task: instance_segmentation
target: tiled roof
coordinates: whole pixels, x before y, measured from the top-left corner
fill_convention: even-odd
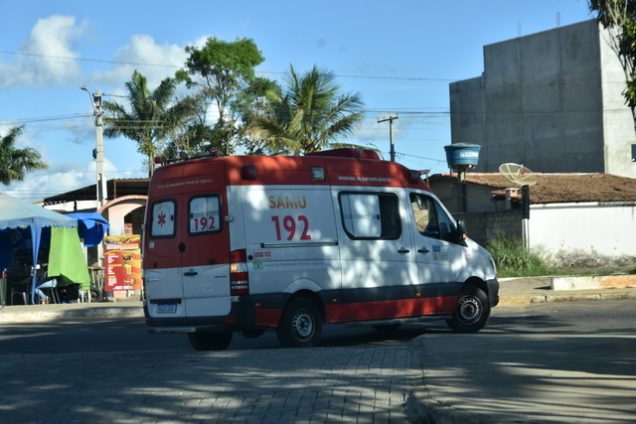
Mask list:
[[[530,187],[530,200],[532,204],[563,203],[590,202],[636,202],[636,179],[607,174],[591,173],[558,173],[548,174],[536,173],[537,183]],[[516,186],[499,173],[473,173],[469,172],[466,176],[466,182],[491,187],[494,191]],[[432,176],[429,178],[455,178],[446,174],[444,175]]]

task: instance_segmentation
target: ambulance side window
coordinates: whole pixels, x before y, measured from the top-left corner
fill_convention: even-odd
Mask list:
[[[221,228],[220,211],[220,204],[219,197],[215,195],[208,196],[199,196],[191,198],[189,204],[189,234],[202,234],[218,232]]]
[[[397,195],[386,193],[340,193],[339,198],[343,227],[350,238],[355,239],[396,239],[400,237],[401,233],[401,227]]]
[[[173,237],[175,233],[174,231],[175,227],[175,202],[171,200],[166,200],[157,202],[152,205],[151,237],[155,238],[168,237]]]
[[[456,229],[451,219],[436,203],[431,197],[416,193],[411,193],[410,198],[417,230],[424,236],[449,241],[453,241],[453,234]]]

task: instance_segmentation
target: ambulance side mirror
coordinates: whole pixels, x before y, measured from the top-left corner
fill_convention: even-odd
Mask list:
[[[462,220],[461,220],[457,222],[457,227],[455,231],[455,239],[457,243],[461,244],[465,244],[465,240],[467,239],[467,234],[465,224],[466,223]]]

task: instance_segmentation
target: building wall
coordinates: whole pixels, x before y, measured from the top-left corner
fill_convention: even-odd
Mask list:
[[[522,241],[522,215],[521,210],[517,209],[508,210],[495,212],[480,212],[460,213],[454,214],[456,219],[465,221],[467,234],[471,239],[484,246],[490,241],[499,237]]]
[[[476,143],[482,146],[477,171],[496,172],[500,164],[507,162],[521,163],[538,172],[604,172],[636,178],[636,164],[631,163],[631,145],[634,139],[634,127],[629,109],[623,104],[621,92],[624,85],[624,76],[614,53],[603,38],[604,33],[595,21],[588,21],[486,46],[484,50],[484,74],[480,77],[450,84],[451,128],[452,142]]]
[[[636,163],[631,162],[631,145],[636,143],[636,135],[634,122],[631,111],[625,104],[625,100],[623,95],[625,75],[616,54],[611,46],[611,33],[607,30],[602,30],[600,34],[601,57],[603,78],[602,88],[604,109],[603,123],[605,146],[605,168],[608,173],[636,178]]]
[[[455,214],[463,211],[462,192],[459,179],[454,178],[445,178],[441,179],[431,179],[429,183],[432,191],[442,202],[447,209],[453,214]],[[467,211],[474,212],[480,212],[493,211],[497,210],[497,204],[491,200],[491,196],[492,188],[468,183],[465,191]]]
[[[556,253],[560,251],[577,252],[617,257],[626,256],[636,256],[636,244],[630,235],[636,234],[636,204],[618,204],[581,203],[573,204],[531,205],[529,228],[530,246],[551,253]]]
[[[140,202],[129,202],[116,204],[107,209],[107,218],[110,224],[109,235],[125,235],[126,217],[138,210],[139,210],[138,214],[143,219],[144,202],[138,201]],[[130,221],[133,226],[133,233],[140,234],[142,229],[138,222],[138,218],[135,222]]]

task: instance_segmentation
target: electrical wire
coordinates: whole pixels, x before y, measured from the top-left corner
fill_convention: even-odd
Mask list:
[[[149,62],[140,62],[82,57],[83,56],[63,56],[29,52],[20,51],[0,50],[0,54],[29,57],[33,58],[62,60],[101,63],[121,65],[141,66],[160,67],[178,69],[183,67],[182,65],[153,63]],[[363,79],[385,80],[406,81],[435,82],[449,82],[456,81],[459,79],[431,77],[411,76],[390,76],[368,75],[344,74],[335,74],[333,75],[340,78]],[[290,72],[276,71],[269,71],[265,70],[256,72],[260,74],[287,75]]]

